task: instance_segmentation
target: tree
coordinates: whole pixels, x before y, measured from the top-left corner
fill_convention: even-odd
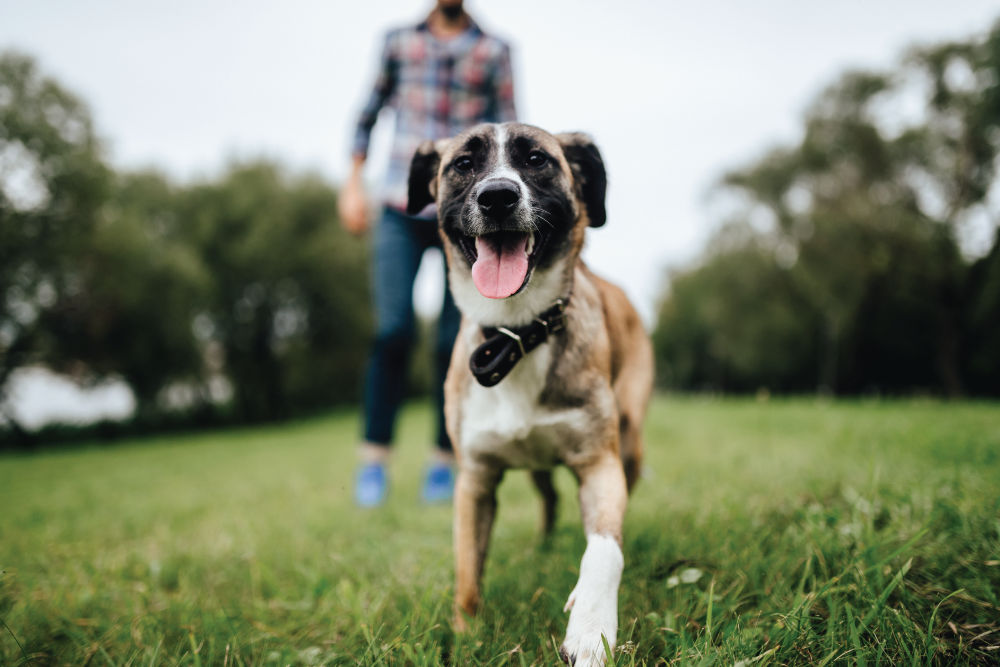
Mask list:
[[[817,327],[816,311],[796,292],[788,271],[774,261],[774,251],[751,230],[739,225],[731,225],[720,231],[702,264],[694,270],[677,272],[672,276],[669,295],[660,309],[653,345],[660,365],[657,376],[662,386],[717,391],[752,391],[764,386],[779,391],[799,391],[809,388],[815,377],[811,361],[816,354],[813,332]]]
[[[986,366],[1000,373],[989,352],[973,352],[998,336],[992,290],[968,283],[993,279],[990,261],[970,272],[956,242],[965,218],[986,206],[986,195],[994,184],[1000,139],[1000,24],[984,39],[912,51],[897,73],[850,72],[818,96],[806,114],[803,138],[798,144],[770,152],[757,162],[724,176],[722,188],[743,198],[742,233],[733,240],[731,224],[717,238],[703,265],[676,277],[663,312],[675,312],[686,291],[726,305],[721,322],[693,312],[694,319],[682,325],[675,317],[662,318],[658,337],[667,341],[704,329],[695,339],[703,342],[726,334],[711,329],[725,325],[733,331],[733,312],[755,327],[767,311],[773,339],[787,346],[809,334],[813,344],[792,345],[790,354],[799,360],[798,350],[814,349],[815,388],[837,392],[931,390],[960,394],[971,362],[981,376]],[[741,342],[755,351],[732,356],[733,344],[712,348],[699,344],[690,354],[731,374],[737,369],[757,383],[782,386],[773,371],[780,365],[750,326]],[[905,120],[887,111],[915,94],[925,95],[924,113]],[[664,342],[662,362],[678,361],[684,353]],[[779,313],[794,308],[799,312],[798,323],[784,322]],[[721,266],[741,273],[722,283],[718,278]],[[802,374],[787,369],[777,374],[789,382]],[[994,327],[985,338],[975,327]],[[976,316],[963,313],[974,302]]]
[[[0,407],[11,374],[20,367],[43,360],[46,350],[59,343],[41,325],[57,303],[79,296],[82,289],[79,259],[108,195],[109,171],[104,164],[87,107],[77,98],[41,73],[32,58],[8,52],[0,54]]]
[[[368,279],[366,249],[358,240],[350,238],[336,221],[336,194],[316,176],[289,178],[274,164],[258,163],[233,167],[219,182],[195,185],[185,193],[181,216],[188,241],[213,277],[213,290],[200,320],[205,342],[220,349],[222,367],[232,386],[235,409],[242,420],[278,419],[298,409],[313,408],[356,398],[364,355],[371,329],[368,311]]]
[[[1000,338],[1000,231],[998,231],[989,254],[973,263],[969,271],[965,301],[964,325],[965,337],[964,371],[969,387],[978,394],[1000,395],[1000,347],[997,343]]]
[[[212,280],[200,257],[182,236],[178,214],[179,194],[163,175],[153,172],[118,175],[113,178],[110,195],[86,244],[79,250],[76,267],[81,289],[58,299],[41,319],[42,328],[58,343],[47,346],[44,362],[52,369],[66,374],[96,378],[118,376],[129,385],[136,399],[138,416],[145,419],[162,411],[164,390],[177,383],[194,389],[202,404],[210,403],[203,347],[192,332],[192,322],[207,300]]]
[[[369,331],[366,246],[343,233],[336,218],[336,192],[316,176],[288,176],[275,164],[259,163],[233,167],[219,179],[181,187],[156,172],[116,174],[104,164],[87,109],[81,101],[42,74],[30,57],[3,53],[0,60],[0,400],[13,371],[28,364],[43,365],[84,384],[119,377],[131,386],[143,422],[177,408],[211,408],[231,403],[233,416],[243,420],[271,419],[356,398]]]

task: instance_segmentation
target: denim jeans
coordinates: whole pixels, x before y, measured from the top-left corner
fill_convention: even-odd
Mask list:
[[[374,231],[373,286],[376,329],[365,380],[364,399],[365,418],[364,437],[367,442],[389,446],[392,442],[396,416],[405,392],[411,353],[416,336],[415,316],[413,306],[413,286],[423,254],[430,247],[441,247],[436,221],[408,216],[402,212],[386,207]],[[443,305],[437,329],[433,363],[433,396],[435,403],[438,448],[451,452],[451,444],[444,426],[443,403],[443,385],[460,319],[460,315],[452,299],[445,276]]]

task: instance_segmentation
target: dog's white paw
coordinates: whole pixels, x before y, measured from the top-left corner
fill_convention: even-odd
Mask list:
[[[560,649],[560,655],[568,664],[582,666],[604,666],[607,657],[602,636],[613,651],[615,645],[617,629],[617,593],[623,565],[623,558],[616,541],[603,535],[588,536],[588,546],[581,563],[580,576],[576,586],[570,594],[563,611],[571,610],[565,639]]]
[[[602,605],[607,609],[593,609],[585,610],[580,601],[571,616],[565,639],[560,648],[560,655],[567,664],[583,667],[600,667],[605,665],[607,655],[604,645],[604,638],[612,651],[615,645],[617,625],[617,611],[614,605]]]

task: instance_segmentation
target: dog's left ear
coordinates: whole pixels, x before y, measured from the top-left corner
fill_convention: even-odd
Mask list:
[[[408,180],[408,198],[406,211],[410,216],[418,213],[428,205],[435,202],[437,191],[437,174],[440,161],[440,154],[433,141],[427,140],[420,145],[412,158]]]
[[[555,136],[563,148],[564,154],[571,169],[577,190],[577,194],[585,206],[590,227],[601,227],[606,221],[606,213],[605,202],[607,183],[605,167],[599,151],[591,138],[584,133],[563,133]]]

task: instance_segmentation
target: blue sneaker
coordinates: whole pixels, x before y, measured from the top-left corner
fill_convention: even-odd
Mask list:
[[[445,503],[452,500],[454,489],[454,472],[451,466],[443,463],[435,463],[430,466],[427,472],[422,491],[422,500],[427,503]]]
[[[357,472],[355,491],[355,500],[360,507],[369,508],[380,506],[384,502],[387,492],[387,478],[384,464],[371,463],[362,466]]]

